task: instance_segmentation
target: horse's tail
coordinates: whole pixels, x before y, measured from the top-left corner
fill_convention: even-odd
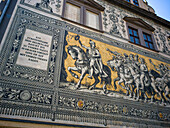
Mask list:
[[[105,72],[108,76],[106,77],[101,77],[101,83],[102,85],[105,81],[105,84],[111,85],[112,80],[111,77],[111,71],[109,67],[105,65],[103,65],[103,68]]]
[[[154,76],[154,79],[159,78],[161,78],[160,74],[156,71],[154,70],[150,70],[150,74]]]

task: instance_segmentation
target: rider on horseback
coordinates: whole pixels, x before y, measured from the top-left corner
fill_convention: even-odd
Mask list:
[[[99,73],[101,77],[106,77],[108,76],[104,70],[103,69],[103,65],[102,61],[101,56],[98,49],[94,48],[96,47],[94,42],[90,40],[89,45],[90,43],[90,47],[87,47],[82,44],[81,43],[79,40],[80,45],[86,49],[87,49],[86,53],[88,58],[89,58],[90,64],[90,69],[88,78],[92,78],[94,70],[96,74]]]

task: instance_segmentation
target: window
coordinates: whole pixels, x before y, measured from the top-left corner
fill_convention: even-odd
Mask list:
[[[65,9],[65,13],[64,17],[68,18],[70,20],[80,23],[80,10],[81,8],[72,4],[68,3],[67,2]]]
[[[129,27],[128,29],[129,29],[130,40],[131,42],[136,44],[140,44],[139,35],[138,34],[138,30],[137,30],[133,28]]]
[[[87,27],[99,30],[102,30],[102,24],[101,15],[101,11],[104,11],[104,8],[102,6],[91,0],[92,1],[84,0],[65,0],[63,11],[63,18],[72,22],[80,24]]]
[[[152,40],[151,35],[144,33],[143,32],[143,36],[145,43],[146,47],[152,49],[154,49],[153,41]]]
[[[133,0],[134,5],[139,6],[138,0]]]
[[[153,50],[157,50],[156,44],[155,43],[154,38],[152,33],[153,33],[155,29],[144,21],[142,19],[138,18],[129,17],[125,17],[124,20],[126,21],[127,25],[128,32],[129,38],[129,42],[146,48]]]
[[[90,27],[93,27],[99,29],[99,15],[87,10],[86,13],[86,25]]]

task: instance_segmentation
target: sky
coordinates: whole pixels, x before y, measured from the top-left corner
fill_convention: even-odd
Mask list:
[[[147,0],[149,5],[152,7],[154,7],[152,8],[156,11],[155,12],[158,16],[167,20],[170,21],[170,0]]]

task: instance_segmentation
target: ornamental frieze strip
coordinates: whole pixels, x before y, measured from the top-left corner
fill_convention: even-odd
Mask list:
[[[42,83],[47,84],[54,84],[54,76],[56,59],[57,51],[59,44],[60,36],[60,32],[61,30],[32,20],[28,20],[28,19],[24,17],[22,18],[18,18],[16,22],[17,22],[14,29],[17,32],[11,34],[10,40],[7,39],[9,44],[10,51],[5,53],[6,52],[2,53],[2,57],[5,58],[9,58],[3,60],[1,68],[2,69],[1,76],[14,78],[19,78],[19,79]]]

